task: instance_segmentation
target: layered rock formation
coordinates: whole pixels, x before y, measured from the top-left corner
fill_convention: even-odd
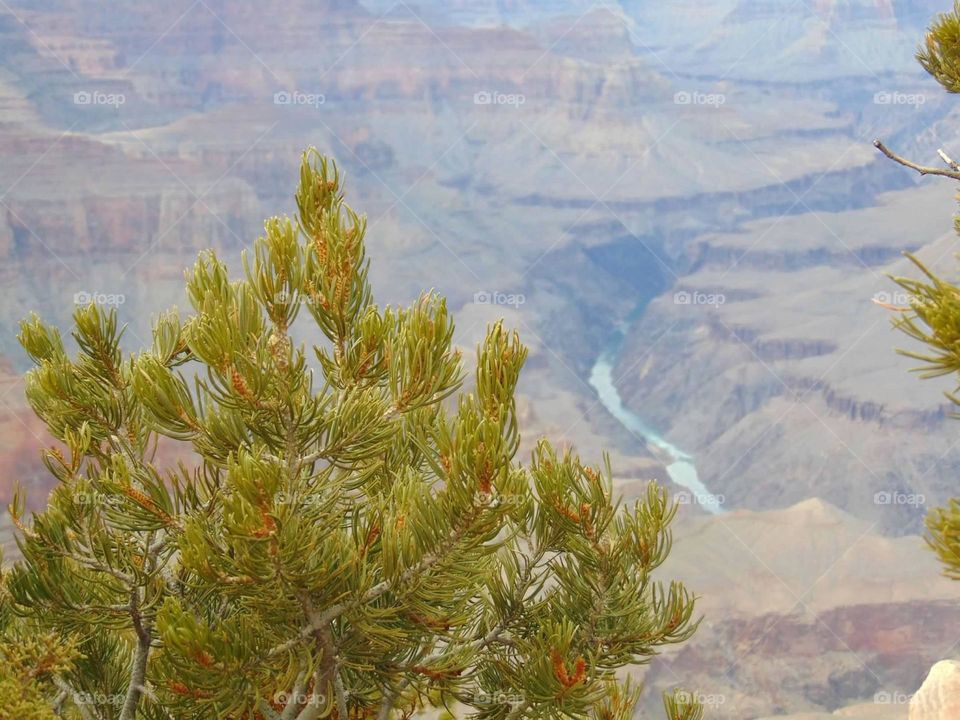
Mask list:
[[[201,247],[217,246],[232,263],[268,214],[291,210],[290,184],[299,150],[311,142],[336,155],[349,176],[351,198],[370,215],[370,243],[380,301],[408,302],[424,287],[435,286],[461,308],[461,340],[470,347],[488,320],[504,314],[526,333],[535,350],[525,381],[532,409],[528,435],[543,430],[594,454],[611,439],[624,472],[662,475],[640,441],[603,414],[583,381],[594,349],[631,308],[637,277],[608,277],[610,238],[717,219],[758,197],[778,204],[790,196],[759,163],[741,164],[730,173],[734,134],[772,164],[785,182],[803,184],[814,175],[865,172],[872,157],[869,148],[848,148],[845,123],[831,100],[786,92],[773,113],[755,87],[696,86],[695,92],[727,91],[723,106],[697,106],[688,86],[629,41],[631,20],[621,11],[568,19],[556,8],[517,4],[509,28],[480,23],[425,25],[415,6],[387,9],[347,2],[299,4],[277,13],[248,3],[171,3],[161,7],[130,3],[107,14],[90,0],[63,0],[43,5],[15,4],[0,23],[4,40],[0,66],[0,154],[8,171],[0,188],[0,251],[7,294],[0,315],[0,352],[26,367],[14,340],[16,321],[32,309],[66,327],[77,293],[121,295],[131,348],[148,338],[150,313],[183,299],[179,276]],[[527,302],[517,308],[475,305],[472,296],[485,291],[521,293]],[[584,57],[584,47],[615,44],[617,57]],[[122,104],[96,103],[94,99],[122,94]],[[535,423],[537,417],[565,418],[550,425]],[[654,254],[646,261],[663,274]]]
[[[960,457],[954,443],[958,429],[942,382],[919,382],[908,372],[917,362],[895,355],[894,347],[908,345],[905,338],[890,331],[891,314],[874,303],[874,298],[898,304],[898,289],[886,275],[916,273],[905,260],[890,261],[901,250],[911,250],[945,273],[952,274],[951,187],[926,185],[882,196],[878,207],[829,214],[815,213],[747,224],[741,232],[707,235],[684,247],[692,270],[674,286],[694,297],[722,296],[718,304],[676,304],[671,293],[654,300],[632,330],[620,362],[621,394],[630,406],[645,413],[672,441],[695,456],[706,485],[733,505],[761,508],[819,495],[857,515],[874,520],[887,532],[917,532],[927,509],[953,494]],[[636,367],[632,359],[645,352],[651,336],[661,338],[646,363]]]
[[[676,542],[663,570],[665,577],[679,577],[698,594],[703,623],[692,641],[656,661],[644,678],[648,684],[647,707],[652,714],[661,691],[680,685],[699,694],[711,719],[738,720],[804,712],[803,718],[840,717],[905,720],[907,704],[933,663],[953,651],[954,636],[944,629],[956,627],[960,619],[956,584],[940,576],[937,563],[917,535],[892,539],[878,534],[873,526],[820,500],[809,500],[783,510],[756,512],[740,510],[709,518],[686,511],[675,530]]]

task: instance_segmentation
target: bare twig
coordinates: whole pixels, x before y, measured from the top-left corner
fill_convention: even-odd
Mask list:
[[[956,171],[960,171],[960,164],[953,160],[946,154],[942,148],[937,150],[938,154],[949,167]]]
[[[54,675],[53,680],[54,684],[60,691],[69,695],[83,720],[99,720],[100,714],[86,702],[84,696],[66,682],[62,677]]]
[[[935,175],[947,177],[960,181],[960,169],[946,169],[923,166],[917,164],[898,155],[885,146],[878,138],[874,144],[882,153],[899,164],[914,170],[921,175]],[[953,168],[955,164],[947,158],[948,163]]]
[[[877,305],[893,312],[909,312],[913,309],[908,306],[899,306],[879,300],[875,298],[871,301]]]
[[[60,717],[62,716],[62,707],[64,702],[69,699],[70,693],[66,690],[61,690],[52,702],[52,710],[55,716]]]

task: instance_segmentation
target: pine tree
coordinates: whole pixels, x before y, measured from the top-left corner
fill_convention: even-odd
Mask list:
[[[896,313],[893,325],[926,348],[922,351],[898,350],[902,354],[921,362],[916,371],[925,379],[953,375],[960,380],[960,287],[936,275],[914,256],[906,254],[923,275],[920,279],[901,277],[892,278],[907,292],[909,306],[885,306]],[[917,55],[920,64],[950,93],[960,93],[960,0],[955,0],[954,9],[935,18]],[[960,580],[960,499],[954,498],[944,507],[934,509],[927,517],[928,542],[944,566],[946,575]],[[893,160],[924,175],[938,175],[960,181],[960,164],[952,160],[941,148],[938,152],[946,167],[927,167],[908,160],[888,149],[880,140],[875,140],[876,147]],[[952,402],[960,405],[960,396],[956,391],[945,393]],[[954,220],[955,229],[960,233],[960,214]]]
[[[58,331],[33,316],[21,323],[19,339],[36,366],[26,376],[26,398],[60,444],[44,451],[44,463],[58,482],[44,511],[27,517],[19,494],[11,507],[23,559],[4,574],[0,658],[26,636],[40,644],[10,659],[22,671],[13,679],[64,717],[87,720],[197,718],[398,718],[438,708],[459,717],[630,719],[640,688],[623,678],[626,667],[648,662],[660,647],[689,639],[695,628],[693,595],[679,582],[663,584],[651,576],[668,555],[675,507],[655,482],[631,508],[615,500],[609,466],[593,467],[541,440],[527,467],[515,461],[519,441],[514,393],[527,350],[500,322],[488,328],[467,393],[460,352],[452,344],[454,326],[444,300],[427,293],[409,308],[379,308],[372,300],[364,244],[365,220],[344,203],[336,164],[310,149],[302,161],[295,219],[273,217],[243,262],[244,278],[234,281],[214,252],[204,252],[186,278],[192,314],[184,320],[174,308],[155,319],[151,350],[124,355],[116,311],[89,304],[74,312],[76,355],[71,358]],[[159,439],[190,445],[196,463],[163,468],[154,456]],[[670,720],[699,720],[703,709],[685,692],[663,698]],[[309,348],[295,336],[295,321],[314,322],[325,339]]]

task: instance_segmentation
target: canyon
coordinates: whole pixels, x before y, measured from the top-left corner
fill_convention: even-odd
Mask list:
[[[958,112],[911,57],[928,21],[945,3],[916,0],[640,2],[394,2],[390,0],[271,3],[173,0],[163,4],[12,0],[0,15],[0,365],[0,501],[21,484],[32,507],[41,507],[50,485],[37,454],[50,440],[23,400],[24,355],[16,342],[17,322],[33,310],[66,332],[78,295],[113,297],[131,350],[148,345],[151,315],[184,300],[182,274],[201,248],[214,247],[237,272],[240,252],[261,230],[264,217],[293,211],[292,186],[301,149],[311,144],[336,157],[346,174],[348,201],[368,216],[368,246],[378,303],[408,303],[427,287],[447,296],[458,322],[456,339],[469,358],[487,323],[502,316],[532,347],[519,396],[526,454],[541,434],[595,459],[607,448],[623,499],[633,500],[653,478],[686,495],[667,575],[677,574],[703,597],[704,624],[691,644],[655,660],[646,673],[646,708],[679,680],[712,699],[708,717],[759,718],[792,713],[890,719],[907,705],[881,701],[915,692],[935,661],[958,654],[942,629],[956,626],[960,604],[919,537],[925,512],[953,495],[960,462],[946,381],[917,381],[894,348],[906,344],[875,299],[899,305],[890,275],[917,274],[900,253],[908,250],[953,277],[953,188],[894,165],[871,147],[874,136],[916,160],[936,164],[938,147],[957,153]],[[591,383],[591,373],[605,356],[615,396],[650,432],[625,425]],[[709,507],[677,483],[668,466],[684,457],[720,508]],[[17,555],[4,520],[5,554]]]

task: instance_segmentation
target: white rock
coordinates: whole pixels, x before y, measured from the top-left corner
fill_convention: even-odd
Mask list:
[[[960,720],[960,661],[948,660],[935,663],[921,687],[911,700],[909,708],[909,720]]]

